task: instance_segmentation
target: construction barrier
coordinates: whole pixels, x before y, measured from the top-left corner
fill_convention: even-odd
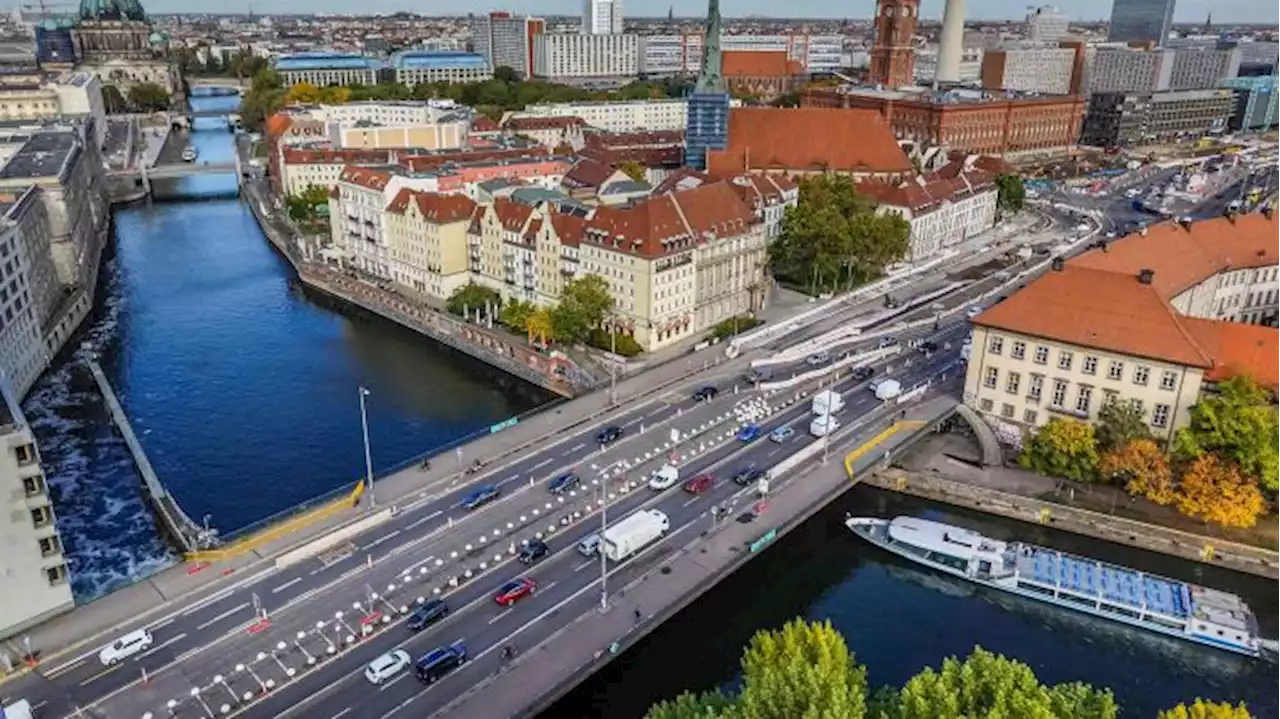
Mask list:
[[[306,512],[297,515],[281,523],[240,539],[224,547],[187,553],[185,557],[187,561],[204,565],[224,561],[244,555],[272,542],[340,513],[357,505],[365,490],[364,481],[360,480],[349,494]]]

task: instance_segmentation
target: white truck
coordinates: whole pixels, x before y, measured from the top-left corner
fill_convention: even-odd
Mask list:
[[[30,704],[27,700],[23,699],[11,704],[0,707],[0,719],[33,719],[34,715]]]
[[[621,562],[665,534],[670,528],[670,521],[666,514],[653,508],[636,512],[616,524],[607,528],[602,535],[601,550],[608,559],[617,562]]]
[[[827,415],[836,413],[843,409],[845,404],[840,393],[833,390],[825,390],[819,392],[812,397],[812,413],[815,415]]]
[[[814,417],[810,424],[809,431],[812,436],[820,438],[825,436],[840,428],[840,422],[833,416],[829,414],[821,414]]]
[[[902,394],[902,386],[897,380],[889,378],[881,378],[870,383],[869,388],[874,394],[876,398],[883,401],[893,399]]]

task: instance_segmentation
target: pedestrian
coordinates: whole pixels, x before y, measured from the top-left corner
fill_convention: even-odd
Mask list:
[[[641,622],[642,618],[642,614],[640,609],[636,608],[634,611],[634,617],[637,624]]]

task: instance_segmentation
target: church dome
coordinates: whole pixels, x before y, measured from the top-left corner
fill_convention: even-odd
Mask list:
[[[79,15],[81,20],[96,21],[127,21],[148,22],[147,15],[138,0],[81,0],[79,8]]]
[[[169,43],[169,38],[167,34],[157,31],[153,31],[149,36],[149,42],[153,45],[159,45]]]

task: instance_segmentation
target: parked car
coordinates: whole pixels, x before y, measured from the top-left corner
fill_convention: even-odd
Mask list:
[[[708,473],[704,473],[696,476],[686,482],[683,486],[684,491],[691,494],[699,494],[711,489],[714,485],[714,476]]]
[[[549,546],[541,540],[537,539],[532,539],[526,541],[517,556],[518,561],[527,565],[532,565],[549,554],[550,550]]]
[[[419,680],[429,684],[436,682],[453,670],[466,662],[467,654],[464,646],[460,642],[450,646],[438,648],[420,657],[414,666],[414,671]]]
[[[717,388],[710,386],[705,386],[694,392],[693,397],[694,401],[708,401],[716,398],[718,394]]]
[[[855,369],[852,374],[854,381],[861,382],[870,379],[874,374],[874,368],[870,366],[863,366]]]
[[[792,427],[788,426],[782,426],[774,430],[770,435],[770,440],[776,443],[782,443],[786,441],[794,435],[794,431]]]
[[[420,631],[446,617],[450,611],[444,601],[440,599],[433,599],[424,603],[411,614],[406,621],[407,628],[415,632]]]
[[[558,476],[549,483],[548,488],[551,493],[557,495],[571,491],[579,485],[581,480],[577,474],[570,472]]]
[[[473,510],[496,499],[501,494],[501,489],[495,485],[489,485],[480,488],[470,493],[463,498],[460,504],[465,510]]]
[[[109,645],[100,650],[99,655],[100,662],[104,665],[111,666],[148,649],[153,644],[153,636],[145,629],[139,629],[122,636]]]
[[[596,438],[598,444],[603,445],[608,445],[618,440],[623,434],[623,429],[617,425],[607,427],[600,432]]]
[[[763,432],[762,428],[756,424],[749,424],[740,429],[737,435],[738,441],[745,442],[751,442],[759,438]]]
[[[753,467],[747,467],[738,471],[733,477],[733,481],[740,486],[746,486],[759,481],[766,476],[766,471]]]
[[[407,652],[398,649],[381,655],[375,659],[366,667],[365,674],[366,678],[370,683],[378,685],[395,676],[406,669],[412,664],[412,660]]]
[[[536,583],[528,577],[520,577],[504,584],[494,595],[495,602],[506,607],[512,606],[519,600],[526,596],[533,594],[536,588]]]
[[[824,350],[809,355],[806,359],[806,363],[811,366],[818,366],[826,364],[830,361],[830,356],[828,352]]]

